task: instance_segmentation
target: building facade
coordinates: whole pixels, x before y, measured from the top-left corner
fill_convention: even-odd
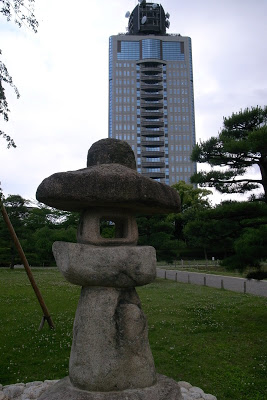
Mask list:
[[[135,154],[138,172],[143,175],[171,185],[181,180],[189,183],[190,177],[196,170],[196,164],[190,160],[192,148],[195,144],[195,125],[191,39],[177,34],[167,34],[165,29],[169,27],[169,14],[164,12],[162,5],[154,3],[148,3],[142,0],[129,15],[128,33],[111,36],[109,40],[109,137],[127,141],[131,146]]]

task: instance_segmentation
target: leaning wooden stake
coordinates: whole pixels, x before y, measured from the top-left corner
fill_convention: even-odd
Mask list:
[[[3,216],[5,222],[11,235],[13,241],[17,249],[25,269],[34,291],[36,295],[40,305],[43,311],[43,317],[39,328],[41,330],[46,320],[48,323],[50,328],[53,329],[55,328],[54,324],[47,308],[44,301],[40,291],[35,281],[33,276],[28,262],[21,245],[19,241],[15,231],[9,218],[5,208],[1,200],[0,199],[1,212]]]

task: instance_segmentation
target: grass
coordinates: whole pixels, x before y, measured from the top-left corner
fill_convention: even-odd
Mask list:
[[[258,297],[193,285],[179,283],[172,281],[158,280],[154,283],[137,289],[149,322],[149,337],[157,371],[178,380],[186,380],[195,386],[199,386],[207,393],[212,393],[220,400],[263,400],[267,398],[267,298]],[[4,384],[49,379],[58,379],[68,374],[68,361],[72,337],[72,325],[79,295],[80,289],[66,282],[56,269],[34,269],[32,270],[57,328],[51,332],[46,324],[42,331],[38,331],[42,315],[40,308],[24,271],[0,269],[0,314],[1,318],[0,333],[0,383]]]

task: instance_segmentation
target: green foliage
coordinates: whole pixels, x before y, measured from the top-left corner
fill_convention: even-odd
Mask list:
[[[139,234],[139,245],[150,245],[156,248],[158,261],[166,261],[170,263],[174,260],[180,257],[181,252],[185,249],[183,230],[183,214],[188,211],[193,213],[200,209],[205,209],[211,207],[207,197],[211,192],[207,190],[196,188],[190,184],[186,184],[183,180],[172,186],[172,187],[179,192],[181,200],[181,212],[177,214],[164,215],[149,217],[141,217],[137,218]]]
[[[24,1],[18,0],[0,0],[1,7],[0,12],[2,15],[6,17],[7,21],[11,21],[13,18],[15,23],[20,27],[23,25],[25,25],[32,29],[35,32],[37,32],[38,25],[39,25],[34,14],[34,4],[35,0],[22,0]]]
[[[223,128],[217,137],[212,137],[205,142],[196,145],[191,156],[191,160],[201,163],[207,163],[213,168],[208,172],[202,171],[194,174],[191,178],[191,182],[200,184],[202,186],[214,187],[219,191],[223,193],[244,193],[263,186],[265,197],[265,201],[267,201],[267,106],[262,108],[257,106],[237,113],[233,113],[230,118],[224,118],[223,124]],[[241,178],[246,173],[248,168],[257,165],[261,174],[261,179],[255,179]],[[214,169],[214,167],[225,167],[222,169]]]
[[[9,119],[8,115],[10,111],[8,105],[7,98],[6,100],[5,90],[2,84],[2,82],[3,82],[11,86],[14,90],[18,99],[20,96],[19,92],[16,86],[14,85],[13,80],[8,71],[5,65],[1,59],[0,61],[0,115],[3,116],[4,121],[8,121]],[[16,145],[14,141],[10,136],[5,134],[1,129],[0,132],[0,136],[6,140],[7,144],[7,148],[14,147],[15,149]],[[0,48],[0,56],[2,56],[2,52]]]
[[[179,182],[171,186],[179,193],[179,194],[181,202],[181,210],[182,212],[190,208],[198,209],[203,208],[207,208],[211,206],[210,203],[209,198],[208,200],[207,196],[213,193],[207,189],[203,189],[197,188],[190,184],[185,183],[185,181],[179,181]]]
[[[9,21],[14,20],[15,24],[19,26],[26,25],[35,32],[37,32],[38,22],[34,14],[34,4],[35,0],[0,0],[0,13]],[[13,80],[8,71],[6,66],[2,60],[0,60],[0,116],[1,114],[6,122],[10,119],[8,117],[9,110],[4,88],[2,84],[3,83],[7,84],[13,88],[18,99],[20,96],[19,92],[15,84],[14,86]],[[7,135],[0,129],[0,136],[6,140],[7,144],[7,148],[16,147],[15,143],[11,136]],[[2,51],[0,49],[0,56],[2,55]]]
[[[210,191],[195,188],[182,181],[172,187],[179,192],[181,199],[181,212],[177,214],[171,214],[167,216],[143,217],[138,217],[139,237],[139,245],[150,245],[156,248],[158,261],[171,262],[182,257],[192,258],[202,256],[207,260],[211,255],[224,260],[223,265],[230,269],[238,269],[243,272],[247,267],[260,269],[263,262],[267,257],[267,247],[264,240],[257,239],[261,234],[264,238],[263,232],[267,225],[267,206],[265,202],[258,201],[250,202],[237,202],[233,201],[221,203],[215,207],[211,207],[207,197]]]
[[[267,279],[267,271],[252,271],[248,273],[246,277],[248,279],[253,279],[260,280]]]
[[[147,245],[155,247],[158,260],[170,263],[180,258],[213,257],[224,259],[224,264],[229,268],[244,270],[248,267],[257,267],[259,270],[267,257],[265,235],[267,223],[267,204],[259,201],[249,202],[225,202],[212,208],[206,199],[207,191],[195,188],[182,182],[175,187],[181,187],[182,212],[177,214],[141,217],[137,218],[139,234],[139,245]],[[76,233],[79,217],[79,213],[72,213],[58,210],[38,204],[33,206],[19,195],[10,195],[3,201],[30,264],[38,266],[54,265],[54,258],[52,252],[52,244],[56,241],[65,241],[76,242]],[[0,266],[12,266],[21,263],[9,233],[2,219],[0,217]],[[114,238],[114,226],[104,221],[101,225],[101,236]]]
[[[243,270],[248,267],[260,266],[261,261],[267,258],[267,247],[262,244],[260,253],[257,249],[257,239],[248,242],[248,232],[255,232],[258,230],[263,231],[267,225],[267,205],[263,202],[224,202],[214,208],[200,211],[196,213],[188,212],[183,215],[184,224],[184,228],[183,232],[186,239],[192,247],[202,247],[206,257],[208,253],[212,253],[219,247],[222,256],[231,256],[224,260],[224,264],[231,268]],[[242,249],[241,238],[246,239],[248,247],[247,250]],[[249,257],[249,252],[253,254],[253,257]]]
[[[34,243],[34,253],[36,257],[33,259],[32,254],[29,258],[34,265],[45,265],[49,266],[55,264],[54,259],[52,252],[52,245],[55,241],[76,242],[76,228],[71,226],[67,228],[51,228],[48,226],[44,226],[44,227],[37,229],[32,236],[32,239]],[[28,252],[31,250],[28,248]]]
[[[177,240],[185,240],[184,229],[188,219],[188,215],[195,215],[198,211],[207,209],[211,207],[210,203],[207,197],[212,192],[205,189],[195,188],[192,184],[187,184],[183,181],[179,181],[179,182],[171,187],[178,191],[181,201],[181,212],[176,214],[171,214],[167,216],[167,220],[172,223],[173,223],[175,228],[174,235]]]
[[[9,218],[15,230],[21,229],[23,225],[23,221],[27,218],[29,211],[27,206],[30,202],[24,199],[19,195],[9,195],[4,201],[3,199],[3,203],[9,216]]]
[[[103,238],[114,238],[115,236],[115,224],[110,223],[107,221],[101,221],[100,226],[100,233]]]
[[[155,247],[157,254],[157,259],[166,261],[171,262],[177,257],[180,245],[178,242],[174,241],[174,224],[168,221],[164,215],[160,215],[158,216],[138,217],[137,220],[139,235],[139,245],[147,245]]]
[[[218,244],[218,240],[225,241],[221,240],[222,232],[221,227],[218,223],[214,223],[214,221],[205,218],[203,214],[201,214],[198,219],[190,221],[185,225],[184,231],[184,235],[188,242],[190,246],[203,249],[205,259],[208,259],[207,250],[211,251],[214,247],[214,243]],[[221,243],[224,245],[225,247],[225,243]]]
[[[11,222],[18,236],[22,236],[24,221],[28,214],[27,201],[18,195],[11,195],[6,198],[8,199],[2,200],[8,214]],[[4,222],[1,217],[0,226],[0,252],[1,256],[0,261],[0,265],[6,265],[8,259],[8,263],[12,268],[19,260],[13,241],[11,239],[10,234]]]
[[[76,242],[76,233],[79,217],[78,213],[72,213],[58,210],[38,204],[33,207],[30,202],[17,195],[10,195],[3,201],[10,220],[21,243],[26,256],[30,264],[35,265],[54,265],[54,258],[52,252],[52,245],[54,241],[65,241]],[[0,220],[0,265],[13,267],[16,264],[22,264],[10,236],[10,234],[1,217]]]
[[[231,257],[225,259],[222,265],[226,266],[229,268],[235,268],[241,271],[245,270],[248,267],[254,267],[260,270],[261,266],[261,262],[265,261],[267,257],[267,225],[263,225],[256,228],[245,228],[240,236],[235,240],[234,245],[235,254]]]

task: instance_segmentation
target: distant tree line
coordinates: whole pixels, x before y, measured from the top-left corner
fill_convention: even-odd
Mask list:
[[[158,260],[171,263],[180,259],[199,259],[216,257],[221,260],[226,267],[242,271],[249,267],[261,270],[262,264],[267,259],[267,204],[263,201],[238,202],[234,201],[228,201],[212,207],[207,198],[209,190],[195,188],[191,185],[181,181],[173,187],[180,193],[181,201],[181,212],[176,214],[152,216],[138,216],[137,220],[139,232],[139,245],[150,245],[156,248]],[[34,266],[48,266],[55,265],[52,249],[53,242],[58,240],[76,242],[76,234],[79,218],[79,213],[61,211],[39,204],[31,205],[29,201],[18,195],[9,195],[3,202],[30,264]],[[11,267],[21,263],[6,226],[1,218],[0,225],[0,266]],[[113,237],[115,227],[106,223],[101,226],[101,235],[105,237]]]
[[[246,201],[242,202],[232,201],[226,201],[212,207],[207,198],[209,191],[193,187],[182,181],[173,186],[179,193],[181,198],[181,213],[171,214],[167,216],[143,217],[138,218],[139,236],[139,243],[156,247],[158,260],[164,260],[168,262],[172,262],[177,259],[210,259],[214,257],[221,260],[223,265],[228,268],[243,271],[250,267],[260,271],[267,258],[267,204],[263,201]]]
[[[7,212],[29,262],[31,265],[40,266],[44,266],[55,265],[51,247],[53,242],[58,240],[76,242],[76,232],[79,218],[79,214],[61,211],[45,206],[39,203],[33,205],[27,200],[18,195],[11,195],[2,200]],[[10,266],[11,268],[16,264],[22,264],[12,241],[8,230],[2,218],[0,216],[0,266]]]

